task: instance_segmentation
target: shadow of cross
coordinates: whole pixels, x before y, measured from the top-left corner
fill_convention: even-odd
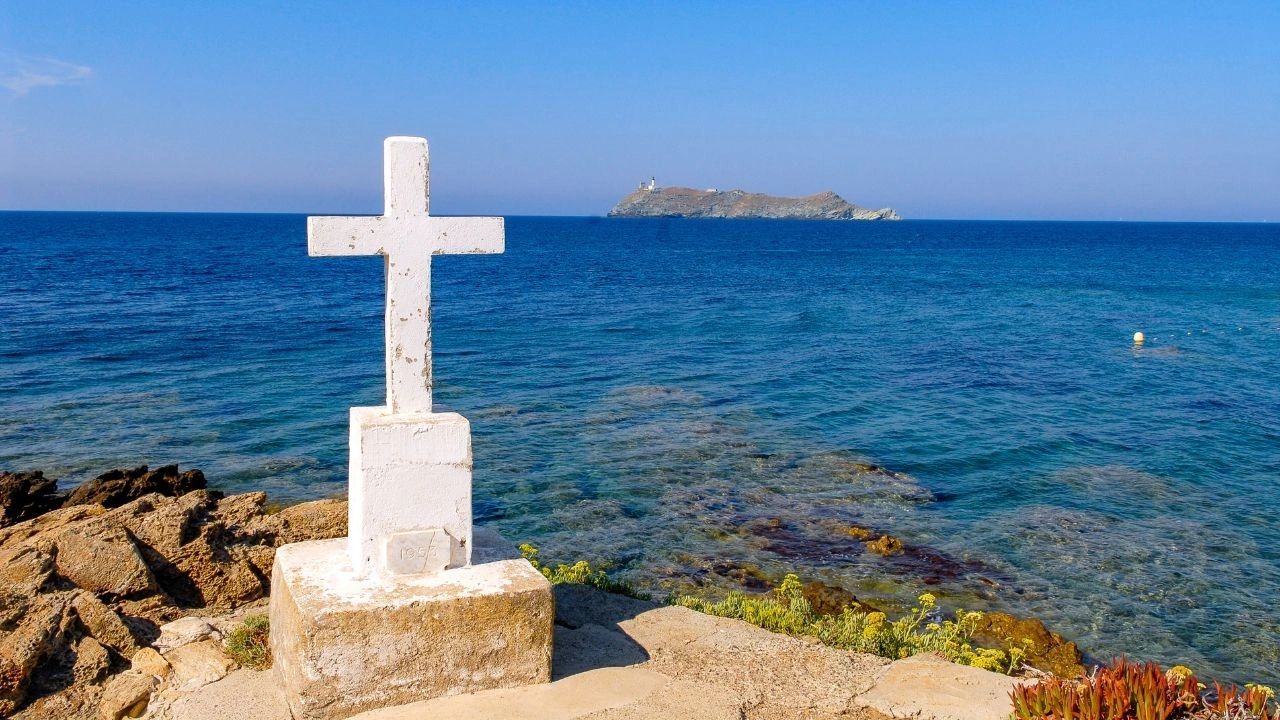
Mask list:
[[[429,214],[429,170],[427,141],[420,137],[390,137],[384,141],[384,184],[385,210],[382,216],[308,217],[308,254],[313,256],[378,255],[384,256],[386,294],[385,327],[386,404],[392,413],[431,413],[432,404],[430,281],[431,256],[442,254],[484,254],[504,252],[504,220],[500,217],[434,217]]]

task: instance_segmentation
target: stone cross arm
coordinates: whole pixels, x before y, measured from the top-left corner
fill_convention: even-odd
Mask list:
[[[308,254],[314,256],[373,255],[396,256],[400,255],[487,254],[504,252],[504,217],[433,217],[424,215],[415,217],[361,216],[344,217],[324,216],[308,218]]]

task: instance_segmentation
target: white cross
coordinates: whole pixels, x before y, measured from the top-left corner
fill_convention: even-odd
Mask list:
[[[313,256],[350,255],[384,255],[386,290],[385,331],[387,404],[392,413],[431,413],[432,406],[430,281],[431,255],[503,253],[504,247],[504,220],[500,217],[433,217],[429,215],[428,146],[425,138],[391,137],[384,141],[384,184],[385,208],[383,216],[331,217],[308,217],[308,253]]]

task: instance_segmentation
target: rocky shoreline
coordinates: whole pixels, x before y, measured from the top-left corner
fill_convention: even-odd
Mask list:
[[[220,678],[236,666],[218,642],[249,613],[265,606],[275,549],[286,543],[343,536],[346,532],[346,501],[320,500],[274,509],[261,492],[228,496],[207,489],[204,474],[172,465],[151,470],[145,467],[108,472],[68,492],[58,492],[56,481],[34,472],[0,474],[0,717],[40,720],[47,718],[120,718],[142,710],[160,689],[194,688]],[[1040,621],[989,612],[974,638],[1000,648],[1014,637],[1027,647],[1027,665],[1066,676],[1084,670],[1077,646],[1046,629]],[[836,614],[846,607],[875,610],[846,590],[812,580],[804,586],[805,597],[819,614]],[[919,553],[889,536],[863,529],[858,534],[872,552]],[[745,570],[740,573],[744,589],[762,591],[773,587],[770,579]],[[770,524],[765,535],[785,530]]]
[[[0,659],[0,717],[39,718],[119,718],[138,708],[158,683],[154,672],[145,672],[137,666],[156,665],[179,647],[164,644],[166,628],[191,616],[229,615],[267,597],[275,548],[287,543],[346,534],[346,501],[320,500],[270,512],[264,492],[228,496],[207,489],[203,473],[166,466],[152,471],[145,467],[108,472],[68,493],[58,493],[55,482],[38,472],[0,474]],[[176,659],[198,665],[207,661],[186,650]]]

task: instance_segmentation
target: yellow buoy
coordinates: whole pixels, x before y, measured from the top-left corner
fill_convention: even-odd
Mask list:
[[[1143,332],[1138,331],[1133,334],[1133,343],[1136,345],[1142,345],[1145,341],[1145,336]]]

